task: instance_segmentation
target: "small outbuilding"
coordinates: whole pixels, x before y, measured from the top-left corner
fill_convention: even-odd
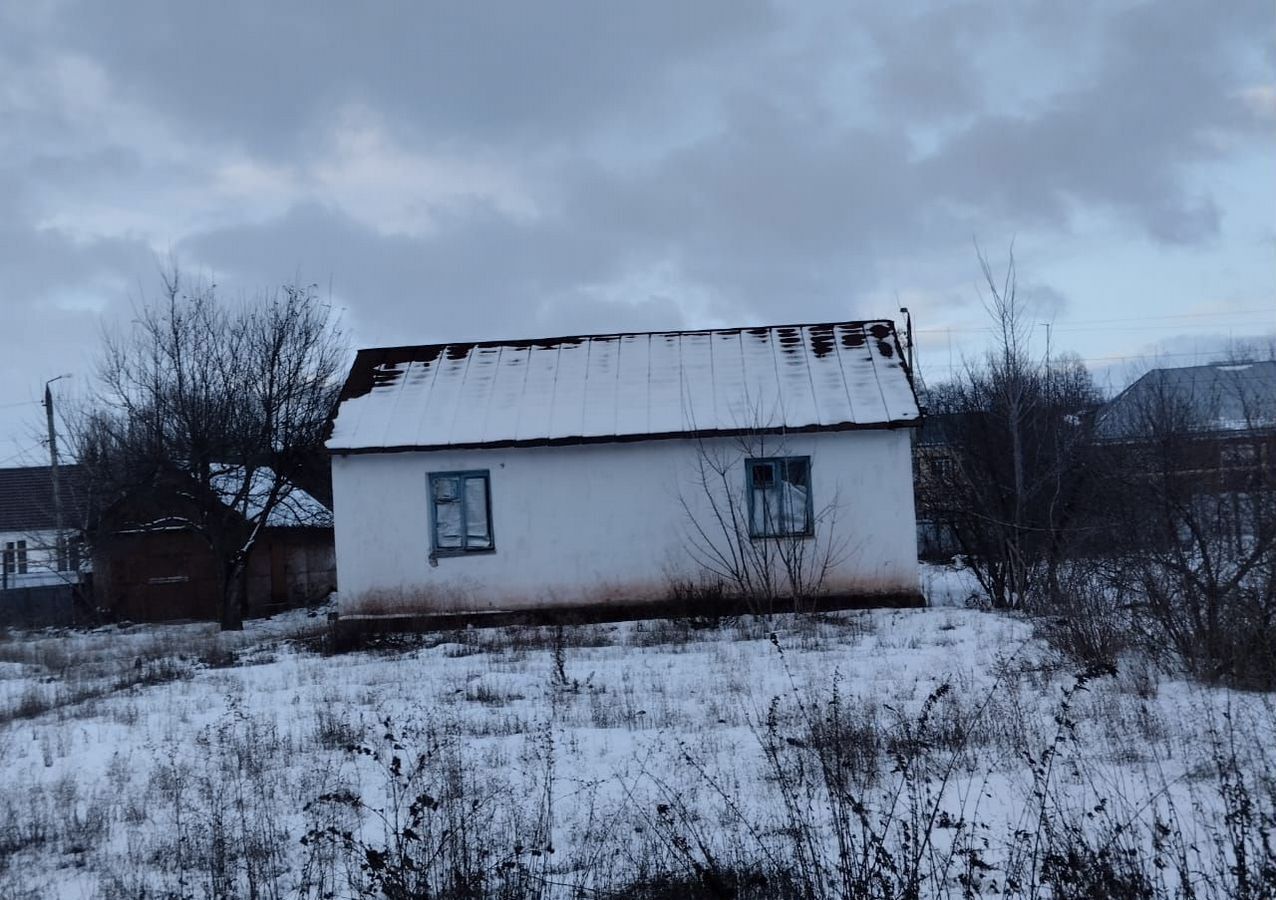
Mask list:
[[[920,419],[913,381],[892,322],[882,320],[794,326],[599,335],[369,349],[359,351],[340,399],[330,439],[338,584],[341,616],[422,616],[575,609],[708,611],[725,603],[767,610],[819,604],[920,603],[909,431]]]
[[[113,619],[134,621],[215,620],[220,616],[222,597],[221,571],[206,538],[192,525],[206,508],[193,500],[199,489],[188,478],[169,472],[119,498],[98,515],[92,537],[95,599],[100,613]],[[291,483],[270,511],[248,557],[245,582],[246,615],[254,618],[324,600],[336,587],[331,511],[312,494]],[[262,502],[275,478],[267,469],[254,471],[244,505],[225,513],[257,520],[264,510]],[[244,480],[240,471],[230,468],[212,483],[217,502],[224,502],[238,491]]]

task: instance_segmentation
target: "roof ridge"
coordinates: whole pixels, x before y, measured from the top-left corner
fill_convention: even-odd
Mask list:
[[[452,346],[483,347],[539,344],[598,339],[618,339],[624,337],[648,337],[668,335],[687,335],[746,332],[751,331],[771,331],[788,328],[800,329],[818,327],[862,327],[877,324],[887,324],[894,330],[894,320],[887,318],[874,318],[855,320],[837,320],[830,322],[783,323],[762,325],[732,326],[696,329],[658,329],[646,331],[625,331],[499,339],[465,340],[453,340],[429,343],[362,347],[356,353],[405,351],[439,349]]]

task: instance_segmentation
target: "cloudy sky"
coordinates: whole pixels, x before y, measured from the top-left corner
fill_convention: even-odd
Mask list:
[[[160,261],[171,257],[238,297],[293,278],[318,283],[340,309],[355,345],[891,316],[903,304],[916,315],[922,373],[934,381],[983,341],[975,241],[999,262],[1012,241],[1034,320],[1052,323],[1053,347],[1074,350],[1108,374],[1152,361],[1190,365],[1231,339],[1276,334],[1276,17],[1268,0],[881,3],[646,0],[641,3],[355,3],[0,0],[0,465],[41,460],[39,395],[47,378],[74,372],[57,390],[87,390],[103,323],[127,322],[134,305],[154,295]]]

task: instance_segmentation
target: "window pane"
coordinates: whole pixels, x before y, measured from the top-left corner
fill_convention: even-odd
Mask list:
[[[434,478],[433,483],[435,527],[435,536],[436,546],[441,549],[459,549],[464,546],[463,539],[464,524],[462,518],[462,506],[459,495],[459,478]]]
[[[466,547],[485,549],[492,546],[487,510],[487,479],[483,477],[470,477],[465,479],[466,539]]]
[[[809,467],[806,459],[791,459],[784,462],[784,477],[781,488],[782,493],[778,531],[785,534],[799,534],[807,532],[807,507],[809,492]]]
[[[784,480],[794,485],[806,488],[809,483],[809,469],[808,460],[801,458],[784,460]]]
[[[782,498],[778,515],[777,532],[785,534],[801,534],[807,530],[807,523],[806,519],[808,490],[805,485],[794,484],[786,480],[782,487]]]
[[[752,485],[751,532],[755,535],[768,535],[774,532],[776,525],[778,497],[775,484],[775,465],[769,462],[753,462],[751,466],[752,476]]]
[[[452,477],[437,477],[433,479],[434,495],[435,502],[449,502],[459,500],[459,479]]]

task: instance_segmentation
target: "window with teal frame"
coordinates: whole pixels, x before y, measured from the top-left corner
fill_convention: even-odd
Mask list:
[[[809,456],[747,459],[745,467],[750,537],[758,538],[808,537],[814,534],[811,488],[811,468]]]
[[[434,556],[447,556],[494,551],[494,544],[491,521],[490,482],[488,469],[467,471],[431,473],[429,477],[429,488],[432,508],[431,523],[432,552]]]

